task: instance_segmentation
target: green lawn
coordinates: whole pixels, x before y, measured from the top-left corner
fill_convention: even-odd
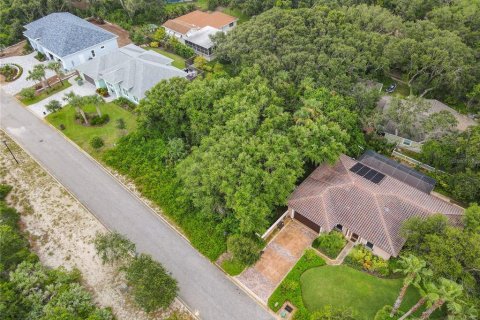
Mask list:
[[[235,17],[239,19],[238,20],[237,23],[240,24],[245,22],[249,20],[250,18],[249,16],[243,13],[240,9],[236,8],[225,8],[221,11],[227,14]]]
[[[301,284],[303,300],[306,308],[311,312],[318,310],[327,305],[350,308],[356,311],[365,319],[373,319],[377,311],[386,305],[393,305],[396,298],[402,285],[402,279],[383,279],[354,269],[347,266],[325,266],[310,269],[303,273],[300,280]],[[405,311],[419,300],[419,294],[417,290],[413,288],[409,288],[401,309]]]
[[[71,86],[71,85],[67,80],[63,80],[63,86],[60,82],[51,88],[48,88],[40,93],[40,94],[36,96],[32,99],[26,100],[28,99],[20,99],[21,102],[26,106],[34,104],[48,97],[65,89]]]
[[[235,276],[239,274],[244,270],[246,266],[242,263],[239,261],[235,259],[232,259],[228,260],[224,260],[221,265],[222,269],[230,275]]]
[[[185,59],[173,53],[171,53],[159,48],[148,48],[149,50],[153,50],[157,52],[174,60],[172,63],[172,65],[180,69],[184,69],[186,67],[185,60]]]
[[[104,151],[112,147],[117,140],[128,132],[133,131],[136,127],[136,118],[134,114],[112,103],[101,104],[100,109],[103,114],[108,114],[110,118],[109,122],[101,126],[90,127],[82,125],[75,120],[75,112],[74,108],[68,105],[56,112],[51,114],[46,117],[47,121],[59,129],[62,123],[65,127],[63,133],[74,142],[93,156],[99,158]],[[98,151],[92,148],[89,143],[93,136],[100,136],[106,144]],[[126,129],[122,130],[116,127],[116,121],[122,117],[126,125]],[[90,105],[83,108],[87,113],[95,113],[95,105]]]
[[[390,76],[385,75],[376,79],[379,82],[383,84],[382,90],[382,94],[387,94],[385,91],[391,84],[396,83],[397,87],[393,93],[387,95],[392,95],[401,98],[406,97],[410,95],[410,91],[409,87],[405,84],[396,80],[391,78]]]

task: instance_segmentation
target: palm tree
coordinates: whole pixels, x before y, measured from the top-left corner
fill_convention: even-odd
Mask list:
[[[46,66],[42,64],[37,64],[39,65],[35,65],[33,69],[40,75],[41,75],[44,80],[44,84],[45,82],[50,89],[51,87],[49,83],[46,77]]]
[[[96,110],[99,117],[103,116],[99,107],[104,101],[103,100],[100,96],[96,95],[91,95],[93,96],[86,96],[82,99],[84,99],[84,104],[91,104],[95,105]]]
[[[432,293],[432,297],[434,298],[433,302],[427,310],[423,312],[420,319],[423,320],[428,319],[433,312],[439,308],[446,304],[449,311],[458,311],[461,307],[459,303],[460,299],[463,294],[463,286],[451,280],[443,278],[440,278],[439,285],[430,288],[434,290],[428,290]]]
[[[407,256],[402,256],[399,262],[400,264],[400,269],[394,271],[397,272],[402,272],[405,276],[402,287],[391,311],[390,317],[393,317],[398,311],[401,305],[406,293],[409,286],[413,284],[414,286],[418,287],[422,279],[429,278],[432,274],[431,270],[427,269],[425,261],[411,254]]]
[[[48,63],[47,68],[48,69],[54,71],[57,76],[59,79],[63,87],[63,82],[62,78],[64,75],[64,73],[62,71],[62,65],[57,61],[52,61]]]
[[[26,79],[41,83],[42,79],[43,81],[43,76],[41,70],[38,70],[40,69],[34,67],[32,70],[28,70],[28,75]],[[43,85],[42,86],[43,88]]]
[[[78,95],[77,96],[74,92],[70,92],[66,94],[65,93],[64,100],[66,101],[73,107],[74,107],[77,112],[77,113],[81,114],[85,124],[89,126],[89,123],[85,113],[82,108],[85,104],[85,98]]]

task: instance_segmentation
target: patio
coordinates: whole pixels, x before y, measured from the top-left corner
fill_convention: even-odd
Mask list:
[[[235,279],[239,281],[252,292],[262,301],[266,303],[269,297],[302,255],[306,248],[308,248],[317,235],[314,231],[308,228],[296,220],[287,220],[288,222],[270,242],[266,247],[260,259],[254,266],[247,269]]]

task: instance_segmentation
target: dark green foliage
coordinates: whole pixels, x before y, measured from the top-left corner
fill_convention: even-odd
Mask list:
[[[12,187],[10,185],[0,184],[0,200],[5,200],[5,199],[12,189]]]
[[[104,142],[102,138],[97,136],[94,136],[90,141],[90,146],[95,149],[99,149],[104,146]]]
[[[36,56],[35,54],[35,59],[36,59],[41,62],[45,61],[46,59],[46,58],[45,54],[41,53],[42,52],[37,52]]]
[[[57,100],[51,100],[45,107],[47,111],[51,112],[55,112],[61,109],[61,103]]]
[[[177,40],[177,38],[172,36],[173,37],[168,38],[168,40],[165,44],[166,48],[171,50],[176,54],[186,59],[190,58],[191,57],[195,54],[195,51],[190,47],[189,47]]]
[[[480,233],[480,207],[479,205],[475,203],[470,206],[465,212],[464,221],[466,231],[467,230],[471,232],[473,232]]]
[[[341,232],[333,231],[328,234],[324,233],[314,240],[312,246],[328,256],[329,258],[335,259],[341,251],[345,245],[346,245],[347,241]]]
[[[320,310],[315,312],[311,315],[310,320],[355,320],[359,319],[359,315],[355,312],[349,309],[344,309],[336,307],[329,306],[325,306]]]
[[[123,118],[120,118],[116,120],[116,128],[122,130],[126,128],[126,126],[125,122]]]
[[[233,257],[243,264],[247,265],[251,265],[259,259],[260,255],[260,245],[258,241],[245,236],[239,235],[233,235],[228,238],[227,243],[227,247],[229,252],[233,254]]]
[[[22,99],[27,100],[32,100],[35,96],[35,89],[33,88],[24,88],[20,91],[19,95]]]
[[[20,230],[19,226],[20,216],[15,209],[7,206],[4,202],[0,200],[0,309],[1,319],[9,320],[24,319],[37,319],[41,320],[54,319],[68,319],[113,320],[113,315],[109,309],[98,309],[92,299],[91,294],[80,286],[80,274],[78,270],[67,272],[63,268],[53,269],[46,268],[38,263],[38,257],[29,250],[29,244],[25,236]]]
[[[133,243],[124,236],[117,232],[110,232],[112,233],[98,234],[94,241],[95,248],[103,263],[109,263],[111,264],[116,263],[120,263],[122,264],[126,262],[134,256],[136,249],[135,243]]]
[[[6,64],[0,67],[0,74],[4,76],[6,82],[11,82],[17,79],[21,76],[23,72],[23,68],[20,65],[16,64]]]
[[[120,97],[113,101],[115,104],[127,110],[133,111],[136,107],[136,105],[132,102],[126,98],[122,97]]]
[[[373,254],[370,250],[366,249],[363,245],[356,245],[349,254],[344,260],[344,263],[355,269],[365,271],[375,275],[384,277],[389,276],[392,270],[389,267],[389,262]]]
[[[102,116],[98,116],[98,115],[93,116],[90,120],[90,125],[95,126],[100,126],[106,123],[110,120],[110,118],[108,114],[103,114]]]
[[[477,207],[475,205],[468,209],[466,229],[449,225],[446,218],[442,215],[433,216],[425,219],[413,218],[406,221],[402,229],[402,234],[408,239],[403,249],[423,259],[427,262],[427,266],[432,270],[436,277],[443,277],[456,282],[462,284],[469,297],[478,297],[480,292],[480,283],[477,271],[480,267],[480,233],[470,227],[476,226],[475,220]]]
[[[177,223],[190,240],[193,246],[210,259],[215,261],[226,248],[224,232],[225,227],[221,224],[211,215],[205,215],[194,209],[185,193],[183,185],[178,179],[173,169],[169,168],[164,165],[167,154],[165,141],[160,138],[147,138],[138,133],[121,138],[116,148],[107,152],[104,159],[108,165],[133,178],[142,193],[161,207],[163,212]]]
[[[269,308],[276,312],[282,306],[285,301],[289,301],[298,308],[295,315],[295,319],[302,320],[310,320],[310,313],[304,306],[302,298],[300,280],[301,275],[307,270],[316,267],[325,266],[325,261],[321,258],[312,250],[307,250],[286,277],[269,298],[268,303]]]
[[[178,291],[177,281],[171,277],[163,267],[161,264],[153,260],[149,255],[141,254],[126,268],[126,278],[129,286],[131,286],[135,302],[144,310],[147,312],[151,312],[161,308],[167,308],[176,296]]]

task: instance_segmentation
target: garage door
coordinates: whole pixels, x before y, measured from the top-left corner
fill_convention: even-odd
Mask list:
[[[95,83],[94,79],[90,77],[85,74],[83,74],[85,78],[86,81],[94,85],[95,85]]]
[[[307,218],[304,216],[295,211],[294,216],[294,218],[313,230],[318,233],[320,232],[320,226]]]

